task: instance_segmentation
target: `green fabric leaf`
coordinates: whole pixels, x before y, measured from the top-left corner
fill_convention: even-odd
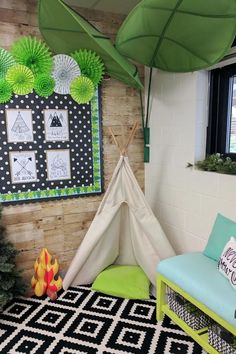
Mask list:
[[[236,0],[194,0],[143,0],[132,10],[123,23],[117,34],[116,47],[123,55],[145,65],[172,72],[189,72],[201,69],[206,68],[218,62],[226,53],[229,49],[235,36],[236,30]]]
[[[105,65],[106,72],[112,77],[125,83],[131,86],[139,89],[144,88],[139,78],[137,68],[116,50],[109,38],[98,30],[61,0],[54,1],[44,0],[40,0],[39,3],[38,19],[40,31],[50,48],[56,53],[61,53],[70,54],[77,50],[85,48],[96,52],[102,59]]]

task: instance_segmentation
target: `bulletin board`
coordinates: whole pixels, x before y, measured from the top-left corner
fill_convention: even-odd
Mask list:
[[[61,95],[54,93],[49,97],[40,97],[34,92],[24,96],[18,95],[13,95],[11,100],[5,104],[0,104],[0,203],[13,203],[39,201],[47,199],[77,197],[87,195],[103,193],[102,162],[102,150],[100,94],[98,89],[91,101],[85,104],[79,104],[72,99],[70,95]]]

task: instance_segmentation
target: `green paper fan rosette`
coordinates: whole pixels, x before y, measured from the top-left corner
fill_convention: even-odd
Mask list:
[[[81,74],[89,78],[93,83],[95,87],[101,82],[104,75],[105,69],[104,63],[103,62],[101,58],[94,51],[83,49],[79,49],[81,50],[73,52],[71,55],[79,65],[81,72]]]
[[[32,92],[34,84],[34,76],[31,70],[25,66],[20,64],[16,64],[9,68],[7,72],[6,77],[7,82],[11,85],[14,93],[17,94],[21,95],[25,95],[31,92]]]
[[[2,48],[0,48],[0,79],[5,77],[6,74],[8,69],[13,65],[15,64],[15,61],[13,57],[9,52]]]
[[[46,74],[43,74],[36,77],[34,87],[35,91],[38,95],[43,97],[47,97],[52,95],[54,91],[55,83],[54,79],[50,76]]]
[[[5,103],[9,101],[11,99],[12,95],[12,89],[10,84],[4,79],[0,79],[0,103]]]
[[[27,66],[33,73],[36,76],[41,74],[50,73],[52,69],[53,62],[49,48],[40,40],[34,37],[27,36],[20,39],[13,44],[11,51],[17,63]]]
[[[94,95],[95,89],[93,82],[87,77],[83,76],[79,76],[73,80],[70,86],[70,93],[73,99],[80,104],[86,103],[90,101]]]

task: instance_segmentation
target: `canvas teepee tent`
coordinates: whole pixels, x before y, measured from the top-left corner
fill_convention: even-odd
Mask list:
[[[111,264],[130,265],[139,265],[144,271],[154,286],[155,284],[156,265],[160,260],[174,255],[175,254],[159,223],[147,202],[142,191],[139,186],[131,169],[126,153],[128,146],[132,140],[138,124],[135,124],[125,147],[120,149],[121,155],[107,190],[94,219],[68,270],[64,279],[63,284],[65,290],[71,285],[88,284],[94,281],[94,280],[99,273]],[[112,131],[111,132],[113,137],[118,147],[120,147]]]

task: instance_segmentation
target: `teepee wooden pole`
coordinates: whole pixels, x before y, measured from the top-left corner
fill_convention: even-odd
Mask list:
[[[132,142],[134,138],[138,125],[138,122],[136,121],[133,126],[127,142],[123,150],[122,149],[122,154],[126,154],[127,150],[129,146]]]
[[[126,146],[125,145],[125,129],[123,124],[121,125],[122,139],[122,147]]]
[[[110,133],[113,139],[115,144],[118,148],[122,156],[125,156],[127,152],[127,150],[129,146],[132,142],[134,138],[138,126],[138,122],[136,121],[133,126],[130,133],[129,137],[126,144],[123,142],[123,146],[122,150],[118,141],[115,136],[113,129],[110,126],[109,129]],[[124,128],[122,125],[122,137],[124,141]]]
[[[114,134],[114,132],[112,128],[110,127],[109,126],[109,130],[112,137],[115,143],[115,144],[118,148],[121,154],[122,154],[122,151],[118,142]]]

